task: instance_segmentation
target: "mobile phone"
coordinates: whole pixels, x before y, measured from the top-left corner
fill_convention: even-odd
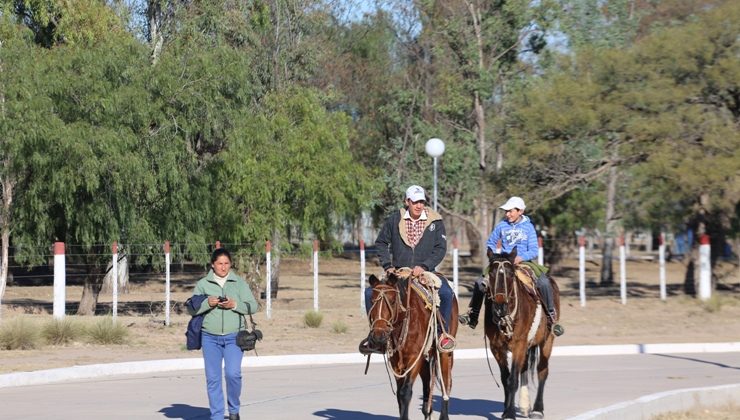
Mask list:
[[[223,296],[219,296],[218,300],[220,304],[221,303],[225,302],[229,299],[227,297]]]

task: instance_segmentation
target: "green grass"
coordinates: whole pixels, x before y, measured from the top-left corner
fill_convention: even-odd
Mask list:
[[[113,318],[105,317],[96,321],[87,328],[86,335],[90,342],[96,344],[125,344],[128,338],[128,331],[124,326],[119,323],[114,323],[112,319]]]
[[[25,350],[34,349],[38,347],[40,340],[39,332],[37,326],[27,319],[22,317],[19,317],[4,323],[0,326],[0,349],[7,350]]]
[[[720,311],[723,303],[721,297],[716,293],[706,301],[702,302],[702,306],[705,311],[712,313],[716,313]]]
[[[304,317],[304,323],[307,327],[312,328],[316,328],[320,327],[323,320],[323,314],[317,311],[311,311],[305,312]]]

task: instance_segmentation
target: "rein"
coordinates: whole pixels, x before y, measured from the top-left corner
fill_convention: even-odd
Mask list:
[[[506,266],[508,265],[513,273],[513,265],[508,261],[494,261],[489,275],[495,274],[494,283],[490,289],[490,293],[493,304],[504,305],[504,313],[502,314],[495,310],[499,319],[497,323],[507,338],[511,338],[513,334],[513,324],[517,314],[519,301],[518,292],[518,287],[513,282],[513,297],[508,289],[508,283],[506,280]],[[510,297],[512,298],[514,307],[511,311],[507,311],[510,301]],[[499,289],[499,283],[503,283],[503,293],[497,293]],[[500,303],[496,301],[500,296],[503,301]]]

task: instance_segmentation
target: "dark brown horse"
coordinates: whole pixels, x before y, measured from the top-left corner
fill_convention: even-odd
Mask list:
[[[516,419],[515,396],[521,376],[520,410],[531,418],[544,418],[543,392],[548,375],[548,365],[555,337],[550,330],[546,313],[536,295],[534,282],[528,285],[517,279],[515,263],[516,249],[510,254],[494,254],[489,251],[488,289],[486,302],[485,333],[490,342],[491,351],[499,366],[505,397],[502,419]],[[530,412],[527,384],[529,376],[533,378],[535,369],[538,382],[536,398]],[[560,314],[559,291],[555,282],[552,282],[555,307]],[[508,366],[507,352],[511,352],[511,367]]]
[[[368,279],[372,289],[372,305],[368,313],[371,330],[368,339],[381,348],[385,348],[389,364],[396,379],[400,419],[408,419],[409,407],[412,395],[413,385],[419,374],[423,382],[423,398],[422,411],[426,419],[431,419],[432,407],[432,393],[436,375],[441,373],[443,397],[440,420],[448,419],[453,353],[449,352],[445,353],[438,351],[437,344],[438,337],[437,326],[442,319],[437,310],[431,311],[434,299],[429,287],[424,285],[433,281],[426,273],[418,278],[412,278],[410,269],[401,268],[390,273],[383,282],[373,275]],[[458,313],[457,300],[453,299],[452,319],[456,320]],[[448,333],[454,337],[457,331],[456,321],[447,329]]]

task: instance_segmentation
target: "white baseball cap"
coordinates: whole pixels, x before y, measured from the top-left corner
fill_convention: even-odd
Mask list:
[[[512,196],[514,197],[509,198],[507,202],[501,206],[499,207],[502,209],[506,210],[510,210],[516,208],[520,210],[524,210],[526,207],[524,200],[521,198],[516,196]]]
[[[406,198],[411,200],[413,202],[421,201],[426,199],[425,191],[421,186],[415,185],[411,185],[406,191]]]

